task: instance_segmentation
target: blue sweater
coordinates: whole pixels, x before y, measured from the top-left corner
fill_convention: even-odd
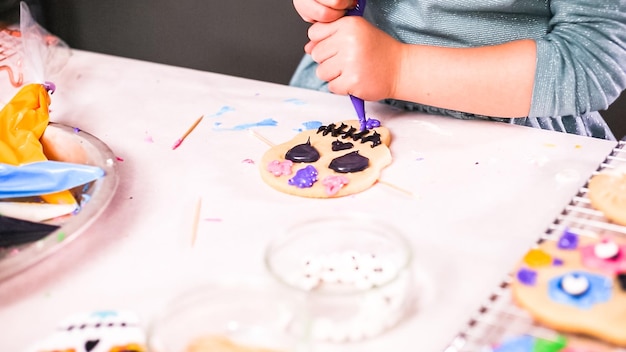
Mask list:
[[[512,119],[503,119],[483,116],[402,101],[385,100],[390,104],[406,109],[446,115],[466,119],[486,119],[612,140],[614,136],[598,112],[607,108],[626,87],[626,0],[369,0],[364,15],[369,21],[401,42],[452,47],[471,47],[496,44],[524,38],[535,39],[537,47],[536,73],[529,116]],[[315,62],[306,54],[291,80],[290,85],[327,91],[327,84],[315,76]]]

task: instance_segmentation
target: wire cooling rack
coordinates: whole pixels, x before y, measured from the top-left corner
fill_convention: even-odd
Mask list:
[[[534,321],[529,313],[514,304],[511,294],[510,285],[513,279],[513,274],[509,274],[494,291],[447,347],[443,352],[492,352],[492,347],[510,338],[526,335],[551,341],[555,341],[559,336],[571,337],[573,335],[561,333],[542,326]],[[626,226],[622,226],[609,222],[601,212],[592,208],[587,193],[588,182],[584,185],[538,239],[537,244],[546,241],[557,240],[566,229],[581,236],[589,236],[608,235],[626,237]],[[621,167],[626,167],[626,136],[616,146],[591,176],[606,170]],[[626,349],[606,345],[600,342],[594,342],[605,351],[626,352]],[[588,339],[578,335],[577,338]]]

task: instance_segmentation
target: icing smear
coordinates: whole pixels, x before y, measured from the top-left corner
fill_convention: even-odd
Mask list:
[[[548,293],[550,298],[554,301],[560,303],[574,306],[580,309],[590,309],[593,305],[609,301],[612,294],[612,281],[606,277],[581,271],[576,271],[551,279],[548,284]],[[573,279],[579,281],[586,280],[588,286],[584,292],[576,294],[568,291],[567,280]]]

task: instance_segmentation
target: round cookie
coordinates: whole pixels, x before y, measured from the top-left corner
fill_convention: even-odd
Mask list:
[[[623,276],[626,271],[626,239],[608,237],[596,239],[576,235],[566,231],[558,241],[545,241],[527,253],[516,270],[511,286],[514,301],[530,313],[537,322],[561,332],[578,333],[596,338],[620,346],[626,346],[626,289]]]
[[[605,170],[591,177],[588,183],[588,194],[592,207],[602,212],[606,218],[618,224],[626,226],[626,168],[620,168],[611,170]]]
[[[320,127],[316,130],[309,130],[299,133],[290,141],[271,147],[263,156],[260,163],[261,178],[270,186],[282,192],[294,195],[313,198],[326,198],[346,196],[360,192],[369,188],[378,180],[382,169],[391,163],[392,157],[389,148],[391,138],[389,130],[383,126],[361,131],[359,121],[351,120]]]

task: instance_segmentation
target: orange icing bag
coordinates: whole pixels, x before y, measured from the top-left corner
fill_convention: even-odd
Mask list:
[[[16,94],[0,111],[0,163],[16,165],[48,160],[44,152],[40,140],[49,122],[49,111],[50,97],[46,85],[33,83],[24,86]],[[71,192],[66,191],[40,196],[44,201],[54,204],[77,204]]]

